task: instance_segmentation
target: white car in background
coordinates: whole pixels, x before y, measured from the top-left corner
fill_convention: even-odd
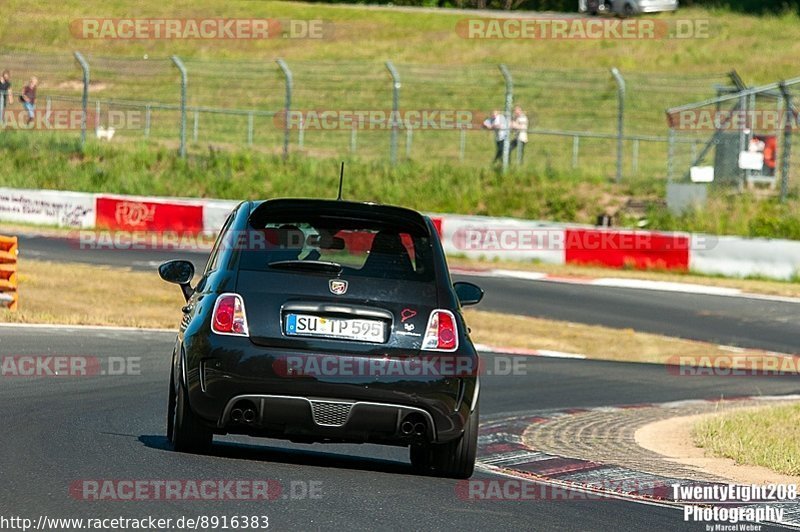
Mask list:
[[[678,10],[678,0],[579,0],[579,11],[582,13],[588,13],[593,16],[602,13],[611,13],[626,16],[630,16],[643,13],[649,13]]]

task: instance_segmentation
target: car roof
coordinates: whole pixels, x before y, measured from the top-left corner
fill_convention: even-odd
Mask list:
[[[253,201],[249,219],[251,224],[256,225],[269,218],[284,216],[301,215],[317,217],[335,217],[376,221],[401,225],[412,225],[427,233],[429,232],[425,217],[420,213],[414,210],[402,207],[368,202],[359,202],[344,200],[316,199],[311,198],[282,198],[266,200]]]

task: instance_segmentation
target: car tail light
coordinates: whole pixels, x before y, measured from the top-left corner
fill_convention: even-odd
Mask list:
[[[243,300],[239,294],[227,293],[219,296],[215,304],[212,315],[212,323],[211,328],[214,333],[225,335],[248,336],[249,333]]]
[[[431,312],[425,334],[422,346],[422,350],[435,351],[455,351],[458,347],[458,336],[455,317],[452,312],[442,309],[438,309]]]

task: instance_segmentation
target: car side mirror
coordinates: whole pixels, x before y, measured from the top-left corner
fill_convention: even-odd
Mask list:
[[[478,304],[482,299],[484,295],[484,291],[478,286],[472,283],[466,282],[456,282],[453,286],[461,305],[465,306]]]
[[[193,263],[186,260],[171,260],[161,264],[158,269],[160,277],[165,281],[179,285],[182,291],[184,297],[187,302],[193,293],[190,282],[194,276],[195,270]]]

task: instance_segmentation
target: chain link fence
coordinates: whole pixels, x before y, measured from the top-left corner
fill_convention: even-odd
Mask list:
[[[364,159],[411,160],[489,167],[496,152],[493,133],[480,127],[491,111],[510,112],[509,104],[520,105],[529,117],[529,139],[522,159],[518,149],[510,152],[506,165],[532,171],[652,180],[684,171],[709,141],[705,131],[670,134],[664,109],[716,96],[720,88],[731,89],[727,74],[694,75],[675,72],[620,72],[624,89],[607,69],[541,70],[525,65],[505,65],[509,77],[505,80],[499,64],[462,66],[366,62],[285,61],[283,70],[276,60],[231,61],[223,59],[185,59],[186,87],[176,62],[166,57],[111,58],[87,54],[88,75],[86,119],[87,142],[152,140],[192,151],[248,146],[267,153],[335,157],[347,153]],[[40,78],[36,112],[50,118],[83,110],[84,72],[73,54],[0,53],[0,69],[10,69],[15,94],[19,94],[30,75]],[[2,113],[8,129],[22,110],[18,100]],[[72,122],[65,129],[81,129]]]

